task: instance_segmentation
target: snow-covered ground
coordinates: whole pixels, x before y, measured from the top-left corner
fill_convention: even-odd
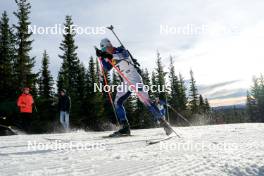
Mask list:
[[[183,137],[180,139],[176,137],[158,144],[147,146],[145,139],[155,139],[164,137],[163,130],[159,128],[155,129],[139,130],[134,130],[131,137],[116,138],[112,139],[101,137],[110,133],[108,132],[85,132],[81,131],[63,134],[27,135],[8,136],[0,137],[0,176],[29,175],[89,175],[133,175],[138,176],[151,175],[208,175],[212,176],[235,175],[264,175],[264,124],[233,124],[229,125],[199,126],[176,128],[174,129]]]

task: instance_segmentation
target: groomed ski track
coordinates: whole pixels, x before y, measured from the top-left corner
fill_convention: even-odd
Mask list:
[[[155,175],[192,176],[192,175],[209,176],[223,176],[227,175],[236,176],[249,176],[254,175],[259,176],[264,175],[264,124],[257,123],[253,124],[235,124],[187,127],[173,128],[182,136],[182,140],[176,137],[158,144],[147,146],[145,140],[150,139],[156,139],[165,137],[163,129],[159,128],[154,129],[132,130],[133,136],[111,139],[102,137],[107,135],[111,132],[88,132],[78,131],[69,133],[34,135],[21,135],[0,137],[0,176],[7,176],[19,175],[24,176],[53,175],[70,176],[89,175],[104,176],[109,175],[113,176],[132,175],[136,176]]]

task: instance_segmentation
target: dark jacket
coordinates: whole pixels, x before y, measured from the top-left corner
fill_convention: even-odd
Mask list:
[[[59,106],[59,111],[63,111],[70,112],[71,106],[71,100],[69,96],[67,95],[63,95],[65,96],[60,96],[59,99],[58,108]]]

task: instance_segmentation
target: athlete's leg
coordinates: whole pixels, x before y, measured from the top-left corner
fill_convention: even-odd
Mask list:
[[[165,116],[163,115],[153,101],[152,103],[147,92],[143,90],[138,92],[142,98],[139,98],[152,114],[154,116],[154,120],[160,123],[160,124],[164,129],[167,135],[170,135],[173,131],[173,130],[166,120],[165,121]]]
[[[154,118],[155,121],[159,121],[160,119],[164,118],[164,117],[160,112],[157,106],[150,100],[147,90],[144,89],[144,84],[142,83],[137,83],[138,94],[137,92],[137,94],[139,99],[148,109],[152,114]]]
[[[124,124],[122,123],[127,122],[126,112],[124,107],[123,104],[128,97],[129,97],[131,93],[128,89],[126,84],[125,86],[125,83],[122,83],[119,88],[118,90],[117,88],[117,92],[114,103],[116,110],[117,116],[120,123],[120,124]]]

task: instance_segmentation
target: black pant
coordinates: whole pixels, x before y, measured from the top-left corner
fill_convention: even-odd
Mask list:
[[[21,122],[21,126],[24,131],[26,132],[30,132],[32,120],[32,113],[20,113]]]

